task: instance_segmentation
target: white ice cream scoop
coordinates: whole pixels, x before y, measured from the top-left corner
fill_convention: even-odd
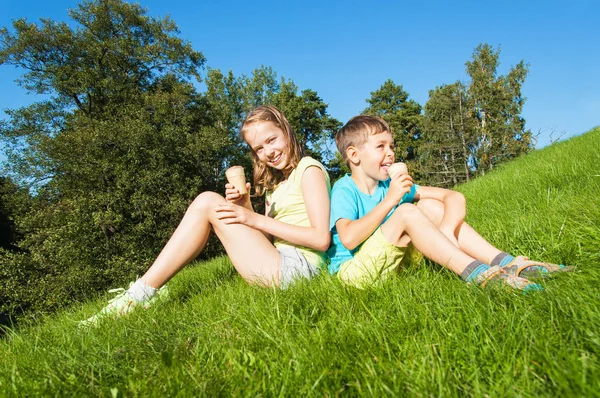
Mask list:
[[[401,173],[406,173],[408,172],[406,163],[401,162],[397,162],[388,167],[388,172],[389,176],[393,178],[395,176]]]

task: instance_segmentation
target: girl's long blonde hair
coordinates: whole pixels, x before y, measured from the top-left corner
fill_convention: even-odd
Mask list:
[[[270,122],[283,131],[288,140],[287,152],[286,155],[288,162],[283,172],[269,167],[262,163],[252,148],[251,151],[254,167],[254,184],[256,193],[259,197],[267,191],[271,191],[288,175],[295,169],[304,155],[302,148],[295,135],[288,121],[285,117],[276,107],[264,105],[256,108],[248,114],[240,129],[240,137],[245,140],[245,136],[250,126],[256,123],[261,123]]]

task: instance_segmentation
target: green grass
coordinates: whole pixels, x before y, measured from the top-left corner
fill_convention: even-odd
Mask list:
[[[410,267],[381,288],[364,291],[348,290],[326,275],[283,291],[250,287],[238,277],[225,257],[184,269],[170,284],[170,299],[146,311],[137,311],[122,320],[106,322],[97,328],[79,330],[75,323],[103,307],[106,296],[8,332],[0,342],[0,396],[332,396],[336,395],[411,396],[600,396],[600,363],[598,357],[600,342],[600,128],[588,133],[518,159],[460,188],[468,200],[467,220],[492,242],[504,250],[540,259],[577,265],[579,271],[542,281],[546,290],[526,295],[502,289],[483,290],[467,286],[454,275],[430,263]]]

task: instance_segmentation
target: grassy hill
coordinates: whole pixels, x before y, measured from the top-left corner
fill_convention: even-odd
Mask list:
[[[545,290],[527,295],[503,289],[483,290],[465,285],[458,277],[432,264],[412,265],[381,289],[362,291],[347,289],[326,275],[283,291],[249,287],[235,273],[225,257],[184,269],[170,284],[170,300],[147,310],[136,311],[126,318],[86,330],[77,329],[76,323],[104,306],[105,297],[6,333],[0,344],[0,396],[56,395],[61,396],[325,396],[343,395],[458,396],[599,396],[600,386],[600,127],[586,134],[530,154],[460,188],[468,202],[467,220],[495,245],[511,253],[578,266],[578,272],[542,280]]]

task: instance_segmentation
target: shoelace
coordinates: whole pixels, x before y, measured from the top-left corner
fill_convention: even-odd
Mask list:
[[[114,288],[116,289],[112,289],[108,290],[108,293],[115,293],[120,292],[120,293],[116,295],[116,296],[109,300],[109,304],[112,303],[117,300],[125,293],[126,293],[126,289],[124,288]]]

